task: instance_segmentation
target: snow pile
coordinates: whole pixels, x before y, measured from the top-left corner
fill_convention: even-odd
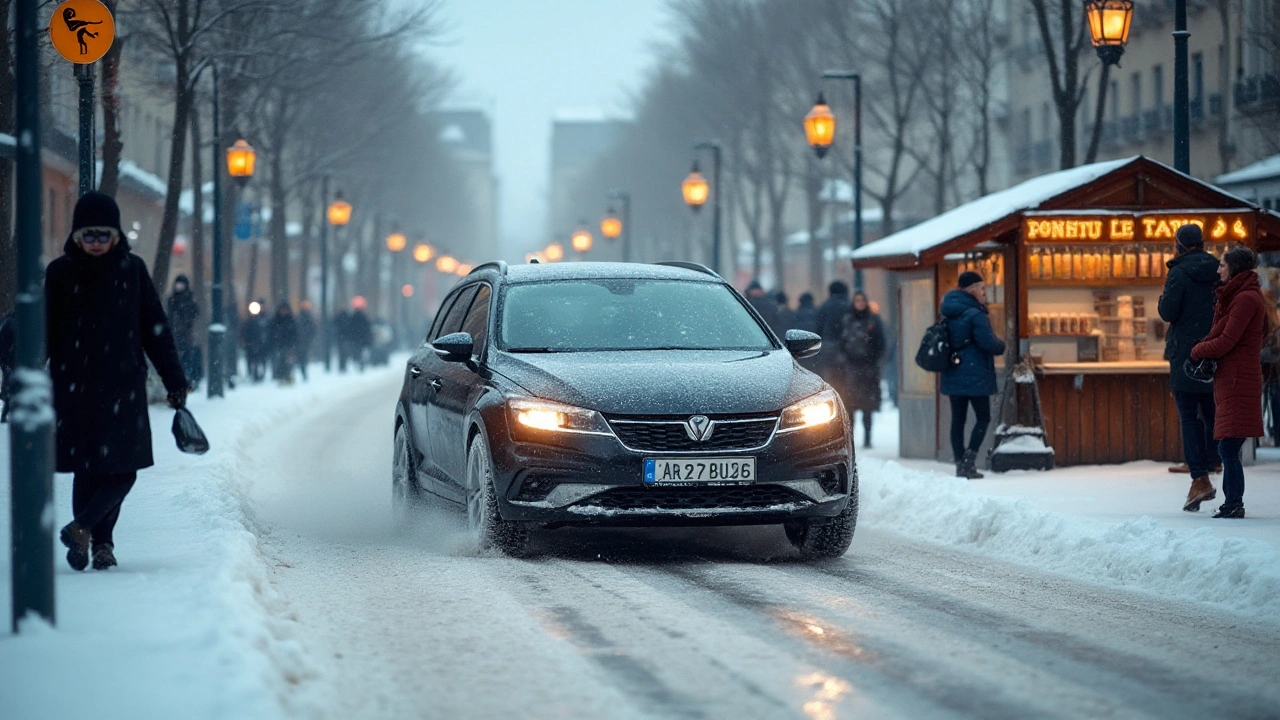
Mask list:
[[[1248,616],[1280,618],[1280,549],[1259,540],[1219,536],[1207,527],[1185,532],[1164,528],[1155,518],[1145,517],[1113,523],[1043,511],[1025,499],[983,496],[966,480],[905,468],[896,462],[864,457],[859,459],[861,525],[881,528],[1082,579],[1150,592],[1176,599],[1215,604]]]
[[[285,389],[268,385],[240,388],[217,402],[194,395],[188,405],[210,439],[212,450],[203,456],[181,455],[165,430],[173,411],[152,407],[156,467],[141,471],[115,532],[120,567],[107,572],[74,572],[64,563],[62,546],[56,546],[57,627],[28,618],[21,634],[0,641],[0,713],[6,720],[63,717],[176,718],[225,717],[270,718],[293,714],[287,705],[293,687],[314,674],[297,638],[297,629],[272,587],[244,494],[244,442],[263,434],[300,409],[360,392],[397,368],[353,378],[313,374],[313,382]],[[70,476],[55,478],[57,527],[70,521]],[[0,555],[0,614],[10,616],[10,559],[7,551]],[[8,431],[0,433],[0,463],[8,467]],[[9,538],[8,512],[0,515],[0,537]],[[0,505],[8,505],[9,485],[0,483]]]

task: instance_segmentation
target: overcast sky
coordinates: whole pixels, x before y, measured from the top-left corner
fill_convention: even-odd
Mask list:
[[[562,110],[597,110],[616,115],[627,115],[629,94],[637,90],[652,59],[652,44],[668,36],[666,0],[446,0],[442,15],[448,29],[433,54],[456,72],[461,81],[450,104],[487,109],[493,121],[497,172],[501,184],[499,230],[504,250],[519,252],[548,240],[543,235],[548,191],[550,124],[555,113]]]

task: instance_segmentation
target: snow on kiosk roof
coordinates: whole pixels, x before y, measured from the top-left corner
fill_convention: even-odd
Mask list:
[[[921,223],[864,246],[852,255],[855,268],[878,267],[903,270],[936,264],[948,253],[964,251],[984,241],[1014,239],[1021,228],[1024,214],[1035,211],[1170,209],[1246,209],[1257,210],[1256,250],[1280,249],[1280,215],[1258,209],[1255,205],[1143,155],[1125,159],[1101,162],[1042,175],[970,202]]]

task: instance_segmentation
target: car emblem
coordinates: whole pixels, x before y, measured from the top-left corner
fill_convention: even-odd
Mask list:
[[[715,423],[705,416],[700,415],[690,417],[686,424],[686,429],[691,439],[698,442],[704,442],[710,439],[715,427]]]

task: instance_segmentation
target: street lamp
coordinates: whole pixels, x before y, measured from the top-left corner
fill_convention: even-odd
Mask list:
[[[400,253],[407,247],[407,238],[402,232],[394,232],[387,236],[386,242],[388,250],[393,253]]]
[[[707,181],[700,171],[699,164],[695,159],[690,173],[682,183],[682,191],[684,200],[695,212],[699,211],[709,198],[710,189]]]
[[[712,270],[719,274],[721,261],[721,224],[722,186],[721,182],[722,148],[718,142],[707,141],[694,145],[694,151],[708,150],[712,153],[713,175],[710,186],[701,175],[696,157],[690,174],[686,179],[683,186],[685,200],[696,213],[707,200],[714,189],[712,241]]]
[[[256,159],[256,153],[253,147],[242,138],[236,140],[234,144],[225,151],[228,173],[242,188],[254,174]]]
[[[620,201],[622,205],[622,214],[620,218],[615,214],[612,206],[602,223],[602,233],[608,238],[613,239],[622,236],[622,262],[631,262],[631,196],[629,192],[616,189],[612,189],[609,194],[610,198]]]
[[[414,247],[413,252],[414,260],[420,264],[424,264],[430,261],[435,255],[435,250],[430,244],[420,243]]]
[[[852,81],[854,88],[854,146],[853,195],[854,215],[853,246],[855,251],[862,246],[863,234],[862,189],[862,176],[861,77],[859,73],[844,71],[827,71],[821,76],[825,80],[845,80]],[[837,125],[835,117],[825,100],[824,95],[820,92],[814,107],[805,115],[804,124],[807,139],[819,159],[824,158],[834,142]],[[863,277],[861,269],[854,268],[854,287],[861,290]],[[838,263],[838,254],[833,241],[833,262]]]
[[[334,200],[326,209],[327,223],[322,234],[321,255],[321,324],[324,331],[323,339],[324,361],[326,373],[331,370],[332,335],[329,314],[329,280],[330,268],[328,248],[329,226],[337,228],[343,227],[349,222],[353,206],[344,200],[341,190],[336,193]],[[322,191],[324,197],[328,197],[329,180],[327,176],[323,180]]]
[[[455,272],[459,277],[464,277],[471,273],[473,266],[469,264],[459,264]]]
[[[329,206],[327,212],[328,220],[331,225],[339,227],[346,226],[350,219],[352,211],[352,205],[344,200],[342,192],[338,191],[333,202]]]
[[[585,220],[583,220],[576,231],[571,235],[571,244],[574,250],[580,254],[584,254],[590,250],[593,244],[593,235],[585,228]]]
[[[461,263],[456,259],[448,255],[444,255],[437,259],[436,264],[436,268],[440,273],[450,274],[455,272]]]
[[[1084,0],[1084,10],[1088,23],[1092,41],[1098,55],[1104,64],[1118,66],[1128,40],[1133,12],[1133,0]]]
[[[557,242],[553,242],[545,248],[544,252],[547,259],[551,262],[560,262],[564,257],[564,246]]]

